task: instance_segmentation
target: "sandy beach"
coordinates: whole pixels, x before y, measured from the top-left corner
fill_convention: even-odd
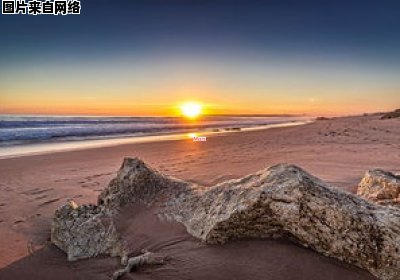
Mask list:
[[[115,175],[124,157],[139,157],[155,168],[169,175],[209,186],[228,179],[237,178],[278,163],[289,163],[297,165],[334,186],[353,193],[366,170],[374,168],[379,168],[400,173],[400,118],[380,120],[378,114],[369,116],[345,117],[317,121],[300,126],[276,128],[266,130],[239,132],[208,136],[206,142],[195,142],[190,139],[131,144],[11,158],[0,160],[0,279],[108,279],[119,266],[117,258],[100,258],[68,263],[65,254],[49,242],[51,219],[56,209],[71,199],[79,203],[95,203],[99,193]],[[321,255],[284,240],[241,240],[218,246],[205,245],[188,235],[182,225],[160,222],[143,208],[124,211],[127,216],[120,218],[117,225],[139,251],[144,248],[167,255],[167,264],[159,267],[146,267],[122,279],[306,279],[376,279],[367,272]]]

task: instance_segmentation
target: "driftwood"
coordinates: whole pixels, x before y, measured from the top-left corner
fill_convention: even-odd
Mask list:
[[[113,280],[117,280],[118,279],[124,275],[141,266],[146,265],[159,265],[164,263],[164,257],[155,254],[150,252],[146,252],[141,255],[127,259],[127,263],[125,268],[119,270],[114,273],[111,279]]]

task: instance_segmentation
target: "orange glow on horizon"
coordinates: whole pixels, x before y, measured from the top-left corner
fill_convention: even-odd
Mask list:
[[[380,111],[390,111],[396,108],[392,105],[380,104],[371,100],[356,101],[348,100],[325,100],[316,98],[301,100],[289,100],[269,98],[268,101],[255,101],[250,99],[238,98],[230,98],[229,102],[225,102],[223,97],[211,98],[204,98],[201,102],[197,101],[179,102],[183,98],[179,96],[171,100],[164,99],[143,100],[136,100],[128,98],[95,98],[89,99],[65,97],[59,98],[48,96],[44,97],[32,95],[24,98],[14,98],[6,96],[0,96],[0,114],[18,114],[59,115],[126,116],[169,116],[184,117],[189,121],[193,121],[197,119],[201,116],[227,114],[225,115],[248,114],[306,114],[311,116],[326,115],[343,115],[369,113]]]

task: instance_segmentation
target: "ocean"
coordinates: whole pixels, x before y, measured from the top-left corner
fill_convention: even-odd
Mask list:
[[[195,121],[191,121],[177,117],[96,117],[58,116],[44,116],[0,115],[0,156],[8,156],[22,153],[22,151],[46,151],[49,146],[44,144],[67,143],[74,143],[73,147],[79,147],[79,142],[85,143],[85,147],[90,147],[90,143],[106,143],[116,139],[124,139],[125,142],[130,139],[148,138],[152,136],[159,138],[167,136],[194,132],[199,133],[215,133],[267,127],[269,126],[302,123],[310,118],[302,116],[204,116]],[[40,149],[31,147],[40,147]]]
[[[0,116],[0,146],[5,146],[25,144],[29,143],[69,141],[127,137],[135,137],[176,133],[196,132],[224,130],[249,128],[274,124],[279,124],[304,120],[304,117],[275,117],[253,116],[207,116],[195,121],[190,121],[176,117],[76,117],[54,116],[17,116]]]

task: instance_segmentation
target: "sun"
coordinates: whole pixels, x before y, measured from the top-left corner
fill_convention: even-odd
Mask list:
[[[193,119],[201,115],[202,111],[202,106],[200,103],[196,102],[188,102],[183,104],[182,104],[180,108],[182,115],[188,118]]]

